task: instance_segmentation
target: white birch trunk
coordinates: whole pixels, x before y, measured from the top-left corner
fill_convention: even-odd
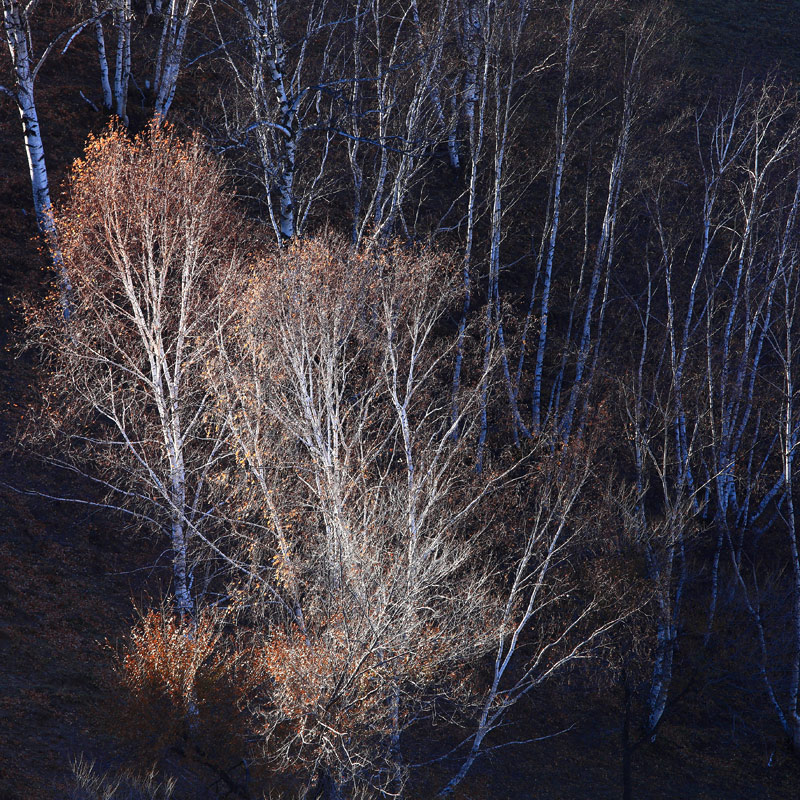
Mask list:
[[[566,522],[589,474],[586,464],[574,464],[569,478],[558,485],[547,485],[543,491],[543,504],[536,512],[523,544],[524,550],[514,569],[498,631],[491,684],[483,701],[469,751],[456,774],[438,794],[443,797],[451,796],[483,751],[486,737],[502,725],[506,714],[519,700],[575,659],[583,657],[592,646],[596,638],[614,625],[613,621],[583,632],[570,642],[566,642],[576,625],[591,613],[591,603],[578,610],[574,619],[566,623],[564,628],[552,634],[552,639],[532,652],[526,647],[528,626],[535,625],[539,612],[548,602],[545,586],[569,538],[575,534],[569,530]],[[562,643],[565,649],[556,654],[551,651]]]
[[[163,26],[156,67],[154,90],[156,97],[154,111],[155,117],[162,120],[166,118],[172,103],[177,85],[188,28],[197,0],[170,0]]]
[[[793,642],[790,671],[789,700],[788,704],[792,743],[795,752],[800,753],[800,710],[798,706],[798,697],[800,690],[800,546],[798,542],[797,525],[793,497],[793,458],[797,443],[797,434],[793,414],[787,413],[785,423],[786,447],[784,457],[784,471],[786,490],[787,518],[792,566],[792,588],[793,592],[792,605],[792,620],[791,629]],[[787,397],[791,398],[793,393],[793,379],[790,366],[787,370]],[[793,413],[793,402],[789,400],[787,411]]]
[[[501,34],[503,39],[508,39],[512,52],[508,75],[501,75],[500,69],[495,69],[494,80],[495,102],[495,142],[493,196],[490,230],[490,252],[489,259],[490,271],[489,302],[493,304],[503,373],[512,414],[512,430],[515,444],[519,446],[519,433],[530,439],[530,432],[521,417],[517,401],[518,385],[511,375],[504,331],[500,298],[500,248],[502,237],[504,172],[506,152],[509,141],[509,131],[516,80],[517,57],[527,19],[527,10],[523,7],[513,24],[515,29],[508,36]]]
[[[361,123],[362,99],[361,82],[363,73],[362,60],[362,53],[364,29],[361,10],[361,0],[357,0],[354,11],[355,25],[352,48],[353,68],[353,81],[350,93],[350,101],[353,112],[351,125],[353,137],[347,141],[348,153],[348,158],[353,179],[352,240],[355,245],[359,243],[362,231],[361,227],[364,184],[364,176],[359,157],[359,153],[361,142]]]
[[[444,17],[443,10],[440,6],[435,37],[435,45],[433,45],[433,62],[436,68],[428,70],[430,99],[435,109],[439,124],[447,135],[448,154],[451,166],[455,171],[461,168],[456,138],[456,129],[457,119],[454,118],[448,122],[444,110],[439,83],[441,76],[440,63],[443,46],[443,28],[447,23]],[[423,37],[418,4],[417,0],[411,0],[411,8],[420,56],[428,49]]]
[[[478,4],[479,0],[466,0],[465,6],[460,9],[460,18],[461,28],[460,33],[462,49],[467,63],[463,79],[464,114],[466,122],[467,130],[473,130],[475,125],[475,111],[478,104],[478,69],[481,51],[482,25]]]
[[[22,125],[24,144],[32,190],[34,210],[38,228],[44,236],[55,266],[59,273],[62,309],[65,319],[69,319],[71,285],[62,261],[57,232],[52,215],[52,208],[44,148],[35,100],[34,85],[38,66],[34,66],[30,45],[29,20],[21,9],[17,0],[3,0],[3,28],[13,67],[15,82],[14,90],[7,91],[16,101]]]
[[[185,523],[186,503],[186,490],[185,471],[179,453],[178,458],[171,468],[170,486],[171,502],[173,506],[173,517],[170,528],[170,536],[173,554],[172,562],[173,568],[174,593],[176,599],[177,611],[182,615],[193,615],[194,605],[191,593],[191,581],[187,550],[187,532]]]
[[[130,0],[117,0],[117,5],[114,12],[114,19],[117,35],[115,61],[114,88],[114,99],[115,113],[124,124],[128,126],[127,105],[127,100],[131,66],[131,15]]]
[[[547,342],[550,297],[554,256],[559,231],[561,200],[561,190],[566,159],[568,138],[569,111],[568,107],[571,66],[573,51],[574,10],[575,4],[574,0],[570,6],[562,88],[558,112],[556,159],[552,198],[552,218],[550,224],[550,234],[548,238],[542,292],[539,333],[534,372],[534,381],[532,393],[532,427],[537,432],[541,426],[541,395],[544,359]],[[517,372],[519,382],[522,370],[526,337],[523,333],[522,350]],[[535,288],[535,282],[531,294],[531,301],[525,325],[526,331],[532,313]]]
[[[278,197],[278,215],[275,221],[277,227],[276,232],[280,242],[285,242],[294,237],[296,224],[294,185],[296,156],[301,132],[297,111],[301,96],[292,96],[279,17],[277,0],[268,0],[265,8],[259,1],[258,8],[259,16],[251,35],[261,36],[257,45],[266,75],[269,79],[278,105],[278,121],[274,128],[278,133],[277,173],[274,187]]]
[[[3,0],[3,23],[6,42],[9,49],[14,70],[15,84],[13,95],[18,107],[22,125],[26,155],[28,163],[37,223],[43,232],[48,233],[52,231],[52,223],[50,219],[51,203],[45,157],[34,93],[34,70],[33,57],[30,51],[27,25],[17,0]]]
[[[464,303],[458,332],[452,390],[452,405],[451,418],[454,426],[460,415],[458,399],[460,390],[465,334],[471,303],[472,288],[471,283],[471,266],[478,198],[478,183],[480,162],[483,150],[485,134],[485,116],[489,63],[488,50],[484,55],[485,60],[484,65],[482,86],[477,123],[473,112],[467,119],[470,148],[470,175],[466,219],[466,233],[463,264]],[[453,436],[458,437],[458,430],[454,428]]]
[[[493,306],[491,294],[487,299],[485,317],[484,352],[480,402],[480,424],[476,458],[476,472],[481,473],[483,466],[483,455],[488,429],[488,418],[487,414],[488,400],[488,386],[489,370],[491,355]],[[482,146],[485,134],[485,125],[486,107],[488,92],[488,79],[491,62],[491,56],[490,47],[485,45],[483,55],[484,61],[480,96],[479,117],[477,123],[477,140]],[[477,180],[480,156],[480,151],[472,153],[473,167],[473,178]],[[473,115],[468,121],[471,130],[475,129],[476,123]],[[471,191],[470,200],[476,200]],[[474,137],[470,137],[472,147]],[[470,236],[470,250],[472,245],[472,241]],[[470,221],[474,226],[474,219]]]
[[[784,312],[785,331],[783,362],[784,380],[784,404],[782,425],[783,453],[783,469],[786,503],[786,520],[790,549],[792,582],[791,647],[789,671],[788,701],[785,722],[795,753],[800,753],[800,710],[798,706],[800,691],[800,548],[794,504],[793,465],[798,442],[798,430],[794,368],[797,356],[797,348],[795,338],[795,319],[800,306],[800,282],[796,274],[791,277],[794,287],[790,297],[787,279]],[[794,263],[792,272],[796,272],[797,267]]]
[[[104,30],[98,7],[98,0],[91,0],[91,11],[95,19],[94,23],[100,73],[101,86],[103,97],[103,105],[106,111],[110,111],[113,106],[113,98],[110,80],[109,70],[105,44]]]

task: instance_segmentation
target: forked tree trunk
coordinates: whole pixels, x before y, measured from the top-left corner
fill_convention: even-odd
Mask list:
[[[115,113],[126,126],[128,124],[127,107],[127,99],[131,68],[131,15],[130,0],[119,0],[114,12],[114,18],[117,35],[114,84]]]
[[[154,114],[156,118],[165,119],[168,113],[175,94],[185,42],[191,15],[196,5],[196,0],[170,0],[164,19],[161,39],[157,58],[154,88],[156,96]]]
[[[258,0],[253,13],[244,0],[238,1],[247,22],[255,64],[252,92],[257,105],[256,113],[260,117],[270,105],[267,96],[273,92],[278,108],[277,120],[269,129],[277,131],[274,152],[270,152],[269,135],[262,133],[265,138],[262,159],[265,169],[265,181],[272,225],[280,244],[289,241],[296,234],[295,165],[299,143],[303,133],[298,111],[304,92],[294,93],[292,87],[292,76],[289,72],[277,0]],[[274,213],[273,192],[277,195],[278,211]],[[261,128],[258,121],[253,127]]]

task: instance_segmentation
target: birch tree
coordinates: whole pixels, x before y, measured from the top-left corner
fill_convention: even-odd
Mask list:
[[[517,124],[520,114],[533,90],[534,76],[546,70],[552,58],[549,42],[534,50],[531,25],[538,8],[528,4],[470,2],[459,6],[461,32],[460,43],[465,55],[463,108],[469,149],[468,185],[465,191],[466,208],[462,221],[464,229],[464,256],[463,277],[465,301],[462,313],[452,390],[457,391],[461,376],[464,334],[471,303],[473,262],[479,257],[475,250],[475,228],[482,214],[486,214],[489,226],[486,260],[488,264],[488,294],[484,312],[483,367],[485,372],[496,332],[502,370],[512,418],[511,425],[515,442],[519,442],[519,432],[530,435],[519,411],[515,382],[509,366],[509,354],[504,327],[500,289],[501,247],[505,235],[504,218],[520,199],[521,193],[518,187],[530,179],[515,162],[517,148],[520,144]],[[477,454],[478,468],[482,469],[488,426],[488,392],[485,388],[482,403],[482,421]],[[516,180],[510,178],[509,162],[517,167]],[[485,181],[486,196],[481,196]],[[492,164],[487,170],[484,162]]]
[[[152,127],[131,141],[118,127],[90,141],[84,158],[73,167],[67,200],[54,216],[62,241],[65,268],[74,290],[74,311],[68,330],[54,316],[53,309],[31,310],[30,335],[40,339],[50,376],[45,395],[46,433],[54,439],[54,448],[44,451],[53,463],[84,476],[105,492],[105,500],[81,502],[118,509],[133,520],[169,537],[174,591],[180,614],[192,614],[199,587],[193,586],[192,566],[201,531],[208,531],[207,480],[225,451],[220,431],[208,426],[209,394],[200,377],[213,348],[213,330],[227,321],[223,298],[234,288],[238,273],[241,224],[225,190],[222,169],[205,154],[198,138],[182,144],[171,133]],[[129,186],[138,187],[133,199]]]
[[[783,271],[781,291],[782,329],[780,360],[783,371],[783,397],[781,419],[781,446],[783,481],[785,494],[785,517],[790,567],[791,605],[790,647],[786,656],[789,677],[783,701],[777,696],[768,672],[767,655],[764,649],[764,626],[756,606],[751,600],[749,607],[758,629],[759,640],[762,645],[762,675],[766,689],[778,718],[789,737],[795,752],[800,752],[800,542],[793,494],[794,484],[794,458],[799,438],[794,365],[797,361],[798,337],[796,330],[799,309],[798,272],[796,257],[792,261],[792,269]],[[755,604],[760,600],[756,594]]]
[[[798,440],[798,421],[796,375],[798,348],[799,293],[796,214],[800,179],[795,171],[795,184],[781,187],[790,195],[782,204],[787,213],[778,254],[787,247],[789,251],[785,258],[779,258],[780,268],[774,288],[774,315],[766,331],[766,357],[774,356],[778,381],[777,386],[778,416],[767,421],[764,427],[766,446],[759,454],[767,464],[772,444],[777,442],[779,476],[760,485],[772,486],[759,505],[759,509],[771,509],[768,525],[752,526],[747,539],[736,541],[729,529],[725,531],[730,564],[755,635],[758,676],[773,714],[796,752],[800,750],[800,621],[800,564],[794,490],[794,461]],[[787,565],[785,574],[778,577],[779,592],[768,592],[765,585],[775,579],[768,554],[772,548],[780,548],[782,562]],[[791,158],[793,170],[797,170],[796,149]]]
[[[10,56],[14,82],[11,87],[0,86],[0,91],[15,103],[20,115],[33,195],[34,210],[39,228],[51,240],[55,240],[55,230],[50,213],[52,208],[44,148],[36,105],[34,88],[37,75],[53,47],[52,42],[37,59],[32,49],[33,45],[32,27],[38,2],[30,2],[24,5],[15,0],[3,0],[3,29],[5,42]]]
[[[443,701],[476,709],[476,731],[466,742],[466,759],[443,793],[454,791],[515,703],[576,660],[587,657],[619,617],[616,601],[590,582],[569,579],[576,565],[569,556],[592,545],[594,518],[581,506],[595,467],[593,443],[550,452],[544,440],[529,464],[512,460],[506,469],[476,477],[469,454],[480,424],[480,385],[462,388],[459,419],[452,421],[446,364],[454,343],[436,337],[437,326],[455,294],[440,257],[428,252],[355,250],[339,240],[308,240],[269,255],[255,268],[230,337],[220,341],[219,363],[211,373],[222,423],[230,432],[236,456],[215,479],[228,502],[228,518],[241,542],[231,592],[243,637],[255,636],[256,672],[265,675],[263,695],[251,700],[265,760],[285,770],[299,771],[320,796],[331,798],[360,786],[378,796],[397,796],[413,763],[404,760],[406,729],[424,724]],[[494,671],[487,686],[482,672],[473,673],[483,654],[491,654]],[[499,513],[512,502],[521,527]],[[453,440],[455,424],[464,434]]]
[[[666,32],[663,19],[657,10],[648,8],[638,14],[627,31],[622,78],[621,102],[609,168],[607,189],[601,202],[602,218],[596,240],[590,273],[587,277],[582,326],[576,339],[577,349],[573,379],[568,398],[559,422],[563,435],[568,436],[573,430],[579,397],[583,400],[584,414],[588,401],[587,386],[591,384],[596,358],[590,362],[590,353],[599,351],[606,310],[610,276],[617,244],[617,226],[622,200],[622,188],[635,127],[642,112],[644,89],[643,78],[653,54],[658,48]]]
[[[110,79],[110,75],[106,51],[105,36],[102,17],[99,6],[98,0],[91,0],[90,6],[91,12],[94,18],[95,36],[97,47],[99,69],[101,86],[103,98],[103,106],[107,111],[111,111],[113,104],[113,98]]]
[[[709,465],[715,488],[711,502],[716,533],[707,637],[713,624],[717,601],[721,552],[733,529],[739,534],[754,521],[743,518],[742,514],[752,493],[736,480],[736,463],[743,463],[743,452],[762,449],[755,398],[763,392],[759,381],[765,338],[770,330],[774,297],[778,278],[785,271],[790,260],[798,207],[798,196],[796,192],[779,205],[774,200],[789,177],[787,163],[796,146],[798,129],[792,105],[783,94],[766,84],[752,100],[748,116],[748,141],[739,170],[740,185],[735,214],[727,220],[726,227],[737,232],[730,251],[723,252],[724,264],[717,280],[719,288],[709,300],[708,327],[720,329],[719,340],[712,343],[712,335],[708,335],[709,382],[708,398],[711,421]],[[720,315],[717,306],[721,299],[726,306]]]
[[[647,326],[643,332],[642,355],[625,410],[634,465],[635,489],[633,500],[628,509],[626,523],[633,541],[643,554],[652,591],[654,642],[647,693],[647,712],[643,727],[643,738],[653,740],[667,708],[674,678],[673,667],[683,623],[684,602],[689,574],[688,553],[693,525],[694,499],[687,483],[686,472],[675,459],[672,445],[674,397],[652,373],[648,377],[657,379],[650,385],[643,380],[646,359],[655,332],[648,329],[652,319],[648,314],[644,321]],[[694,436],[690,441],[690,453],[694,450],[696,443]]]
[[[418,5],[412,0],[411,4],[372,2],[369,12],[366,34],[376,45],[370,59],[362,59],[362,76],[348,75],[349,80],[366,80],[361,92],[360,106],[342,117],[338,134],[353,142],[359,141],[363,160],[358,170],[361,176],[374,177],[362,183],[364,213],[356,235],[357,241],[372,229],[383,239],[397,235],[413,240],[428,235],[428,229],[418,229],[417,220],[426,211],[416,194],[432,169],[435,150],[440,142],[452,143],[452,130],[441,111],[446,83],[437,83],[443,73],[443,44],[450,21],[451,4],[445,0],[431,5],[431,13],[420,18]],[[363,113],[373,106],[376,114]]]
[[[0,84],[0,94],[10,98],[16,105],[21,119],[25,152],[27,159],[32,190],[34,211],[38,229],[43,234],[55,265],[59,269],[62,315],[66,318],[70,316],[71,290],[69,277],[62,266],[57,227],[54,222],[44,146],[35,99],[35,82],[40,70],[57,45],[64,37],[68,37],[62,52],[66,50],[74,39],[92,20],[81,22],[62,32],[45,47],[37,59],[34,50],[36,13],[40,3],[36,0],[22,4],[16,0],[3,0],[3,28],[4,40],[9,53],[14,83],[11,88]]]
[[[131,47],[133,14],[130,0],[113,0],[112,12],[116,37],[114,77],[114,109],[117,117],[126,125],[128,124],[127,106],[129,85],[131,73]]]
[[[493,573],[475,560],[485,547],[477,508],[493,489],[491,482],[476,482],[465,457],[468,444],[452,443],[449,405],[436,389],[449,348],[436,341],[435,329],[452,296],[440,259],[431,253],[357,252],[342,242],[311,240],[266,257],[256,269],[236,327],[214,372],[220,411],[232,435],[241,471],[228,470],[224,491],[242,511],[240,578],[241,624],[263,642],[262,668],[270,678],[268,691],[256,701],[257,726],[267,762],[301,773],[328,799],[361,784],[378,796],[397,796],[403,787],[402,733],[431,714],[436,702],[465,692],[461,666],[484,648],[494,609],[489,594]],[[467,430],[476,405],[465,398],[462,423]]]
[[[335,56],[330,49],[336,45],[337,16],[326,0],[296,9],[302,31],[298,42],[288,43],[283,36],[287,8],[272,0],[237,0],[232,6],[240,20],[242,48],[233,49],[218,20],[217,27],[235,80],[242,93],[241,113],[227,112],[226,126],[232,147],[246,151],[252,142],[259,165],[258,174],[248,170],[248,175],[261,185],[268,216],[278,241],[288,241],[296,234],[298,222],[304,215],[304,209],[298,206],[296,183],[300,145],[323,100],[317,83],[324,83],[323,74]],[[308,155],[320,165],[313,174],[322,179],[328,149],[326,144],[319,157]],[[313,190],[317,179],[313,179],[308,203],[315,194]]]
[[[187,34],[192,15],[197,5],[197,0],[170,0],[163,11],[163,26],[157,54],[153,86],[155,97],[154,114],[157,119],[166,119],[176,91]]]
[[[616,583],[613,599],[598,585],[579,581],[578,549],[591,548],[594,537],[592,529],[597,519],[597,507],[592,518],[581,508],[594,478],[596,440],[563,447],[540,439],[541,451],[535,451],[532,468],[521,485],[519,513],[524,520],[516,534],[516,544],[507,563],[508,579],[496,598],[502,610],[491,643],[488,679],[480,699],[473,730],[462,744],[466,753],[456,773],[437,796],[450,797],[481,755],[491,749],[491,735],[504,725],[515,704],[582,659],[591,658],[598,644],[627,615],[624,584]]]
[[[450,2],[442,0],[429,8],[413,3],[356,2],[352,7],[321,0],[288,6],[267,0],[238,0],[230,5],[229,15],[217,14],[218,34],[239,93],[223,112],[226,148],[263,192],[260,198],[278,241],[287,241],[306,227],[311,212],[326,198],[345,193],[344,179],[352,192],[352,237],[357,243],[366,235],[413,237],[418,213],[424,209],[414,194],[432,160],[436,146],[452,132],[445,113],[446,97],[437,80],[442,73],[443,43],[450,18]],[[240,33],[232,42],[227,33],[231,15]],[[335,170],[344,157],[349,168],[347,179]]]

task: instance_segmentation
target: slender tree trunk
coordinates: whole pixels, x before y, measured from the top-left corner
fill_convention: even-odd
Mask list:
[[[173,100],[177,85],[184,46],[191,17],[197,0],[171,0],[164,21],[158,55],[154,85],[155,99],[154,116],[159,119],[166,119]]]
[[[792,655],[789,706],[792,744],[795,754],[800,755],[800,710],[798,706],[798,697],[800,693],[800,547],[798,543],[798,539],[794,505],[792,494],[792,456],[787,456],[787,463],[788,480],[787,487],[787,515],[791,548],[793,581],[792,616],[793,651]],[[796,443],[792,442],[793,448]]]
[[[173,508],[170,533],[173,553],[173,570],[174,590],[178,612],[182,615],[193,615],[194,605],[191,594],[191,578],[188,563],[188,536],[185,521],[186,491],[184,470],[179,459],[171,470],[171,500]]]
[[[562,188],[562,184],[567,151],[569,115],[568,107],[571,66],[573,52],[574,0],[570,8],[562,88],[558,112],[556,159],[552,198],[553,211],[546,251],[546,259],[543,280],[539,333],[534,372],[534,382],[532,394],[532,428],[537,431],[541,428],[541,394],[544,360],[547,341],[550,297],[554,256],[559,230]],[[535,285],[532,291],[530,307],[526,321],[526,328],[532,311]],[[518,377],[521,373],[524,353],[523,349],[518,366]],[[523,337],[523,348],[525,344],[525,337]]]
[[[33,82],[26,74],[18,83],[17,100],[23,131],[25,148],[31,182],[35,214],[39,228],[47,234],[54,233],[51,215],[51,204],[48,175],[45,158],[45,154],[34,94]]]
[[[33,57],[30,51],[26,24],[18,3],[14,0],[4,0],[3,5],[4,17],[3,21],[6,40],[11,56],[16,84],[14,94],[20,115],[33,195],[34,208],[38,226],[44,233],[52,232],[52,223],[50,219],[51,203],[45,157],[34,93],[34,72]]]
[[[130,0],[117,0],[118,4],[114,12],[114,17],[117,34],[114,83],[115,113],[124,124],[128,126],[127,105],[127,100],[131,66],[131,15]]]
[[[476,732],[471,750],[456,774],[444,788],[439,793],[438,797],[450,797],[453,793],[458,785],[463,781],[480,754],[484,739],[491,732],[491,728],[488,724],[488,707],[485,706],[482,715],[481,720]]]
[[[478,199],[478,183],[480,162],[485,136],[485,112],[487,96],[487,85],[489,65],[488,50],[484,55],[485,59],[483,73],[484,77],[480,99],[477,123],[474,114],[468,117],[470,148],[470,174],[466,223],[466,237],[463,264],[464,303],[459,326],[452,389],[452,407],[451,418],[454,426],[460,415],[458,400],[461,382],[465,333],[471,305],[472,292],[471,279],[471,267]],[[453,436],[458,437],[458,431],[454,429]]]
[[[436,65],[436,71],[430,75],[429,88],[430,97],[440,126],[447,133],[448,153],[451,167],[455,170],[460,170],[460,160],[456,138],[456,119],[448,121],[445,114],[439,85],[441,54],[443,47],[443,37],[442,30],[447,23],[442,17],[440,7],[440,16],[437,20],[434,49],[433,61]],[[427,46],[423,37],[418,4],[417,0],[411,0],[411,9],[420,55],[424,55]]]
[[[363,71],[362,64],[362,56],[364,27],[361,10],[361,0],[357,0],[354,10],[354,29],[352,49],[353,65],[353,82],[350,91],[350,101],[353,112],[351,119],[353,138],[347,141],[349,162],[353,180],[353,209],[352,238],[353,244],[358,244],[361,238],[362,210],[364,186],[364,177],[359,157],[361,130],[362,95],[361,84]]]
[[[296,226],[294,187],[296,157],[301,131],[297,115],[299,98],[291,97],[284,46],[280,26],[277,0],[269,0],[261,22],[261,35],[266,39],[258,45],[262,48],[266,71],[271,83],[279,108],[279,132],[282,139],[282,147],[278,159],[279,164],[276,185],[279,205],[278,232],[281,243],[294,238]]]
[[[596,302],[601,280],[609,266],[610,255],[613,251],[613,239],[623,174],[626,160],[633,111],[630,97],[626,96],[621,129],[617,145],[612,160],[605,211],[596,252],[584,316],[583,327],[579,344],[574,381],[571,389],[567,406],[561,425],[562,435],[565,439],[572,433],[573,421],[579,395],[586,390],[584,376],[592,345],[592,327]],[[594,346],[599,347],[599,341],[595,341]]]
[[[482,23],[478,7],[479,0],[466,0],[464,7],[460,9],[460,15],[461,28],[460,32],[462,47],[467,64],[463,79],[464,112],[468,131],[473,131],[475,126],[475,112],[478,101],[478,70],[481,48]],[[475,143],[470,140],[470,147]]]
[[[11,57],[15,79],[14,91],[10,93],[16,101],[22,124],[24,143],[32,190],[34,210],[38,228],[44,236],[55,266],[59,273],[61,288],[61,302],[65,319],[69,319],[71,286],[61,255],[57,232],[52,215],[52,208],[44,148],[35,100],[34,85],[36,74],[30,49],[29,23],[16,0],[3,0],[3,27],[6,41]]]
[[[95,18],[95,29],[101,85],[103,96],[103,105],[106,111],[110,111],[113,106],[113,96],[110,81],[108,62],[106,52],[104,32],[102,21],[99,13],[98,0],[92,0],[91,5],[91,9],[92,13]]]
[[[800,544],[798,536],[793,494],[793,468],[794,456],[798,441],[795,401],[794,363],[797,356],[794,335],[794,321],[798,306],[797,288],[796,287],[790,309],[786,314],[784,369],[784,401],[783,438],[784,444],[783,467],[786,496],[786,516],[792,564],[792,646],[790,673],[788,707],[786,716],[793,749],[800,756],[800,710],[797,705],[800,695]]]
[[[673,626],[669,610],[662,608],[657,624],[657,641],[650,686],[650,691],[648,699],[648,710],[647,729],[653,736],[665,710],[671,682],[674,645]]]

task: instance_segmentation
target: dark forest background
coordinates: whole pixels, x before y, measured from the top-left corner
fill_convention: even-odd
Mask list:
[[[684,0],[652,5],[641,2],[282,2],[213,2],[189,3],[185,43],[176,44],[181,3],[5,1],[0,104],[0,265],[2,300],[0,523],[0,797],[161,797],[174,780],[174,797],[435,797],[463,767],[476,730],[487,736],[454,796],[461,798],[791,798],[800,792],[800,528],[795,531],[793,460],[799,428],[800,307],[800,3]],[[236,319],[263,338],[232,338],[208,390],[220,405],[244,379],[241,354],[262,346],[273,371],[260,376],[276,395],[297,388],[272,378],[293,351],[269,347],[289,330],[272,310],[308,316],[312,342],[322,339],[328,306],[280,304],[302,292],[288,274],[348,320],[386,303],[369,276],[376,260],[396,317],[431,314],[431,372],[420,406],[447,434],[454,486],[440,513],[485,494],[487,505],[447,543],[471,559],[443,576],[461,608],[407,634],[422,644],[451,624],[450,653],[403,654],[408,673],[381,679],[386,701],[371,706],[372,689],[354,695],[361,711],[330,718],[304,710],[309,740],[298,746],[284,706],[269,697],[281,668],[273,656],[253,678],[258,629],[292,631],[289,622],[231,574],[231,564],[274,573],[278,595],[295,599],[291,560],[303,574],[303,602],[324,618],[306,683],[334,668],[337,613],[318,609],[334,594],[312,546],[254,548],[250,530],[265,513],[249,478],[209,490],[208,509],[237,502],[237,523],[219,515],[202,531],[217,549],[186,544],[181,574],[170,501],[135,507],[120,496],[141,474],[115,451],[97,397],[66,390],[95,368],[61,324],[65,303],[86,303],[106,256],[90,237],[95,212],[147,208],[147,175],[173,176],[175,152],[189,162],[219,233],[200,244],[233,265],[236,240],[263,260],[262,315],[249,306]],[[8,41],[16,18],[37,59],[57,39],[35,78],[35,95],[56,226],[40,198],[34,206]],[[504,678],[519,692],[494,728],[476,727],[495,664],[491,633],[515,625],[528,596],[509,579],[521,563],[527,587],[540,574],[548,592]],[[201,680],[182,693],[160,690],[147,660],[163,642],[202,641],[211,641]],[[369,467],[388,475],[387,508],[407,474],[389,397],[366,408],[385,449]],[[387,355],[371,338],[382,323],[368,320],[353,335],[358,375],[347,399],[355,409],[382,378],[374,364]],[[116,46],[129,42],[131,77],[104,109],[94,19],[103,26],[112,84]],[[288,473],[275,471],[292,526],[314,504]],[[302,649],[288,632],[266,643],[291,666]],[[569,536],[552,572],[547,549],[562,518]],[[274,435],[264,453],[297,452],[300,437]],[[394,539],[375,543],[377,572],[395,558]],[[274,78],[276,62],[297,105],[288,114]],[[407,720],[391,716],[400,686],[410,699]],[[480,562],[494,567],[488,589],[470,571]],[[245,11],[262,8],[263,47]],[[346,717],[354,728],[331,738],[323,729]],[[166,134],[151,125],[157,107],[167,116]],[[218,665],[227,659],[247,665],[233,676]],[[63,274],[71,275],[76,300],[65,300]],[[152,410],[130,394],[144,426]],[[226,443],[232,464],[248,447]],[[196,462],[208,457],[210,421]],[[274,59],[277,40],[285,46],[283,67]],[[450,431],[451,405],[465,414]],[[364,764],[346,766],[350,745]],[[542,517],[541,539],[526,533]],[[475,530],[490,531],[473,550]]]

